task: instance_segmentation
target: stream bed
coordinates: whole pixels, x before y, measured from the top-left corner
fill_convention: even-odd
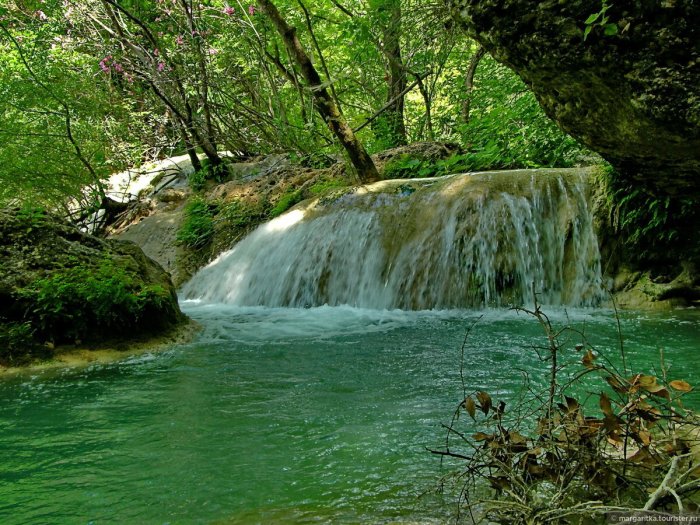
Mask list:
[[[194,342],[110,364],[21,374],[0,380],[0,524],[132,524],[446,523],[455,512],[455,487],[438,491],[439,479],[459,467],[427,452],[444,444],[444,428],[461,398],[460,355],[466,331],[472,327],[464,349],[464,378],[470,389],[485,389],[498,399],[512,399],[522,387],[523,371],[535,382],[546,380],[546,367],[531,347],[544,341],[537,321],[511,310],[383,311],[328,306],[304,309],[224,306],[185,301],[183,310],[205,327]],[[627,358],[635,370],[653,372],[661,347],[672,376],[700,385],[700,315],[693,310],[659,314],[623,312],[621,322]],[[614,356],[619,345],[613,312],[597,309],[552,310],[554,325],[572,324],[586,333],[596,349]],[[570,347],[566,358],[579,359]],[[694,391],[688,403],[699,405]]]

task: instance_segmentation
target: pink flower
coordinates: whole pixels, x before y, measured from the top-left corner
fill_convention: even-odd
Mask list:
[[[159,56],[159,54],[160,54],[158,49],[156,47],[153,52],[154,56]]]
[[[42,11],[41,10],[37,10],[35,13],[35,15],[40,19],[38,20],[44,21],[48,20],[48,18],[46,14]]]
[[[158,71],[163,72],[165,68],[165,63],[161,62],[159,62],[157,66]]]
[[[183,45],[184,41],[182,35],[178,35],[175,40],[176,44],[179,45]]]
[[[248,8],[248,12],[251,16],[255,14],[256,10],[255,6],[253,5],[249,5]]]
[[[121,73],[123,72],[123,68],[121,65],[121,64],[115,62],[114,64],[113,62],[113,66],[116,72]]]
[[[226,7],[223,9],[223,13],[229,16],[233,15],[235,12],[234,8],[230,7]]]
[[[213,48],[209,48],[208,52],[210,55],[214,55],[218,53],[219,51],[217,49]]]
[[[109,63],[111,61],[112,57],[111,55],[104,58],[99,62],[99,66],[101,70],[105,73],[109,73],[110,72]]]

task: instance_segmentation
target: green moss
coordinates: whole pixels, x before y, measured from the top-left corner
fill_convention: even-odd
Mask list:
[[[327,178],[322,178],[309,187],[308,191],[312,195],[317,196],[325,193],[333,189],[344,187],[348,185],[346,181],[339,179]]]
[[[29,330],[25,325],[30,324],[32,334],[43,340],[91,340],[111,334],[118,336],[120,331],[134,329],[139,323],[164,307],[170,298],[169,292],[161,285],[146,285],[122,268],[115,259],[106,256],[97,267],[79,265],[63,269],[43,279],[38,280],[20,292],[20,298],[31,305],[22,324],[25,336]],[[157,319],[153,318],[153,324],[158,325]]]
[[[249,228],[267,220],[269,211],[268,202],[262,199],[251,202],[243,199],[235,199],[220,206],[216,219],[217,222],[221,222],[228,226],[235,228]]]
[[[214,232],[213,210],[206,200],[200,197],[193,197],[187,204],[184,211],[184,220],[176,236],[177,242],[194,249],[201,249],[209,243]]]
[[[289,190],[281,195],[274,207],[270,210],[269,215],[270,218],[274,218],[282,214],[298,203],[303,199],[302,192],[298,190]]]

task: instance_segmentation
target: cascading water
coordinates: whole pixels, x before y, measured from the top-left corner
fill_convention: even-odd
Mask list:
[[[543,304],[582,306],[597,303],[602,297],[600,256],[588,200],[587,170],[528,170],[457,175],[434,179],[385,181],[315,201],[267,223],[201,270],[182,290],[185,298],[247,306],[284,306],[299,307],[346,304],[364,308],[422,310],[507,305],[531,302],[533,288]]]

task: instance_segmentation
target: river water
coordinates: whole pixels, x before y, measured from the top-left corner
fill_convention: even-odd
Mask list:
[[[472,327],[464,352],[464,377],[469,389],[485,389],[496,398],[513,399],[521,387],[523,370],[536,382],[544,381],[546,364],[539,361],[531,345],[543,343],[537,322],[512,310],[388,311],[326,306],[306,309],[250,307],[185,302],[185,311],[205,327],[194,342],[115,363],[83,368],[27,373],[0,382],[0,524],[148,524],[445,523],[456,511],[454,487],[438,492],[439,479],[458,468],[457,464],[443,463],[425,448],[440,447],[445,436],[441,424],[447,422],[461,397],[460,350],[467,330]],[[697,311],[680,311],[663,314],[623,312],[621,320],[628,357],[636,370],[652,371],[662,347],[672,377],[700,383],[700,334]],[[612,312],[599,309],[550,310],[555,325],[570,323],[586,333],[598,351],[613,355],[617,346],[616,323]],[[576,360],[573,337],[564,353],[565,359]],[[475,430],[464,421],[463,431]]]

